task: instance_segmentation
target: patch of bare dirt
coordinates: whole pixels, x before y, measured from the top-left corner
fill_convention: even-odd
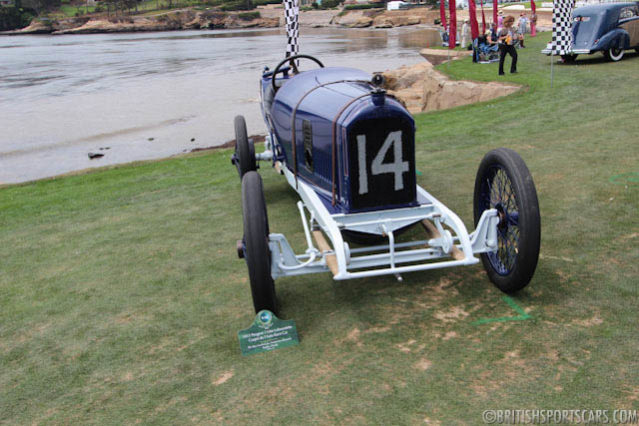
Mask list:
[[[635,388],[633,389],[627,389],[621,390],[625,395],[619,403],[614,406],[621,407],[636,407],[639,400],[639,388]]]
[[[469,313],[465,311],[462,307],[455,306],[445,311],[439,311],[434,314],[435,318],[443,322],[455,322],[459,320],[463,319],[469,316]]]
[[[389,326],[379,326],[377,327],[372,327],[364,331],[364,333],[383,333],[389,331],[390,331],[391,327]]]
[[[541,253],[539,257],[541,259],[560,260],[566,262],[572,263],[575,261],[571,258],[570,258],[563,256],[554,256]]]
[[[349,332],[348,332],[346,336],[342,339],[339,339],[335,342],[340,343],[347,342],[356,344],[356,346],[360,347],[364,344],[360,341],[360,337],[362,333],[360,329],[356,327]]]
[[[233,371],[226,371],[212,381],[213,386],[218,386],[223,384],[230,380],[234,375]]]
[[[454,338],[458,337],[457,333],[453,331],[448,331],[450,332],[446,332],[445,334],[442,338],[442,340],[446,341],[451,339]]]
[[[574,324],[580,325],[586,327],[590,327],[602,324],[604,322],[602,318],[600,318],[599,314],[595,314],[594,316],[588,319],[580,320],[573,321]]]
[[[429,369],[432,365],[432,362],[425,358],[421,358],[416,364],[415,362],[415,368],[420,370],[425,371]]]
[[[408,342],[397,344],[396,347],[402,352],[406,353],[410,353],[411,351],[411,346],[416,343],[416,340],[412,339],[411,339],[407,341]]]

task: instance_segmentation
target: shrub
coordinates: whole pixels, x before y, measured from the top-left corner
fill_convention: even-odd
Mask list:
[[[344,7],[345,10],[349,10],[368,9],[378,8],[382,8],[385,6],[382,4],[376,4],[378,3],[373,4],[369,3],[370,4],[349,4]]]
[[[30,12],[20,9],[13,7],[0,7],[0,31],[11,30],[27,27],[31,22],[34,16]]]
[[[238,1],[232,2],[222,5],[220,9],[224,11],[250,10],[253,9],[253,5],[251,1],[248,2],[248,5],[247,1],[240,0],[242,1]]]
[[[322,9],[328,9],[333,8],[338,6],[340,2],[339,0],[323,0],[321,6]]]
[[[238,16],[239,20],[250,21],[255,19],[259,19],[261,16],[259,11],[254,11],[250,12],[239,13]]]
[[[260,5],[275,4],[282,4],[282,0],[253,0],[253,4],[256,6]]]
[[[202,16],[209,19],[224,19],[228,14],[224,12],[222,12],[215,10],[210,10],[202,13]]]

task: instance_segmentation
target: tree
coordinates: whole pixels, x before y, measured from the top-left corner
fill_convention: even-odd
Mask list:
[[[28,8],[33,10],[39,15],[57,8],[61,5],[61,0],[21,0],[21,6],[24,8]]]
[[[17,29],[25,27],[29,25],[33,17],[32,13],[19,7],[20,3],[16,3],[13,7],[0,7],[0,31],[4,31]]]

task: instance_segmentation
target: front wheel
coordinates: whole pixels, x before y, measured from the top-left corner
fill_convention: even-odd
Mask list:
[[[540,245],[540,215],[537,194],[531,174],[521,157],[515,151],[505,148],[499,148],[486,154],[480,164],[476,177],[474,195],[474,220],[476,226],[484,210],[497,209],[500,219],[497,232],[497,250],[481,254],[483,264],[491,281],[501,290],[508,293],[515,292],[525,287],[532,278],[538,261]]]
[[[250,284],[255,313],[265,309],[275,313],[277,312],[275,289],[274,283],[271,273],[271,254],[268,243],[269,239],[269,228],[261,176],[255,171],[249,171],[242,177],[242,199],[244,234],[245,259],[248,267]]]
[[[254,146],[253,142],[248,137],[246,123],[244,117],[239,115],[234,118],[234,125],[236,141],[234,162],[238,170],[241,179],[247,171],[253,171],[257,169]]]
[[[562,55],[561,57],[564,61],[566,63],[573,63],[576,61],[577,55],[575,54],[570,54],[568,55]]]
[[[613,47],[603,52],[606,59],[614,62],[618,62],[619,61],[623,58],[624,54],[624,50],[620,48],[615,48]]]

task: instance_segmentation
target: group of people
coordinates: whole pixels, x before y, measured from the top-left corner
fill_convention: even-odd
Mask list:
[[[521,13],[516,26],[514,16],[510,15],[504,16],[503,11],[500,11],[498,17],[498,23],[493,22],[490,27],[484,34],[479,36],[476,40],[472,40],[469,20],[465,20],[461,30],[461,46],[465,48],[474,49],[475,53],[473,56],[475,62],[479,61],[479,54],[482,53],[488,56],[499,54],[499,75],[504,75],[504,64],[506,56],[510,54],[511,60],[510,73],[517,73],[517,56],[516,47],[525,48],[524,41],[524,36],[528,31],[528,25],[536,20],[534,14],[531,20],[528,19],[525,13]],[[448,42],[448,35],[445,30],[443,37],[444,42]]]

